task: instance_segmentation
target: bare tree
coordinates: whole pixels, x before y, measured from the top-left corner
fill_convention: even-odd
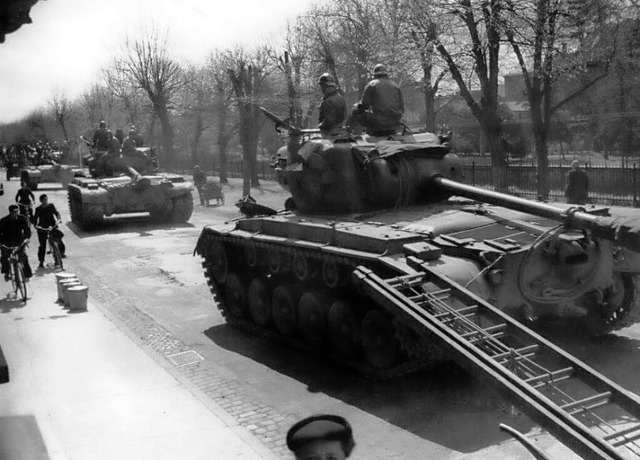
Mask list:
[[[251,186],[259,186],[259,182],[255,168],[258,142],[261,123],[263,115],[259,108],[264,94],[267,72],[268,53],[263,49],[257,49],[249,56],[243,48],[239,48],[227,55],[231,65],[226,71],[232,84],[235,104],[239,113],[240,125],[239,132],[240,140],[243,150],[244,167],[243,174],[243,196],[249,196]]]
[[[149,31],[144,33],[142,37],[134,40],[127,37],[122,64],[123,71],[132,78],[146,94],[152,105],[155,115],[159,121],[162,129],[162,142],[165,158],[172,159],[174,146],[174,130],[171,118],[171,112],[173,99],[179,89],[184,86],[183,69],[177,62],[170,57],[167,42],[167,33],[162,38],[153,27]]]
[[[517,58],[529,102],[538,166],[538,195],[545,199],[549,195],[547,142],[553,115],[557,110],[584,93],[596,83],[608,75],[614,48],[611,38],[616,36],[616,25],[605,20],[609,6],[599,0],[587,0],[574,4],[558,0],[524,0],[513,2],[506,32],[506,36]],[[554,93],[554,84],[560,80],[565,81],[565,88],[572,89],[560,97]]]
[[[69,115],[71,104],[67,96],[63,93],[54,93],[51,97],[49,104],[53,116],[55,120],[59,125],[62,130],[65,142],[69,140],[66,125],[66,121]]]

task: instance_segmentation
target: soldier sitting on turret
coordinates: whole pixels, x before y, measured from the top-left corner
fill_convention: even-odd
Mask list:
[[[365,86],[361,101],[355,104],[348,124],[350,129],[357,125],[364,126],[371,135],[383,136],[393,134],[398,131],[404,111],[404,104],[401,89],[397,84],[388,78],[386,67],[379,63],[374,69],[374,79]]]
[[[131,126],[130,133],[129,131],[129,136],[134,142],[136,147],[142,147],[145,145],[144,140],[142,136],[137,130],[135,126]]]

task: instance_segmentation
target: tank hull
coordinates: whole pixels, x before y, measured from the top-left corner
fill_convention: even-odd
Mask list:
[[[26,183],[31,190],[37,190],[41,182],[42,183],[61,183],[64,189],[72,182],[74,177],[82,176],[83,170],[77,167],[65,165],[42,165],[44,166],[33,167],[21,170],[20,175],[21,181]]]
[[[188,221],[192,214],[193,210],[192,184],[184,180],[182,176],[167,174],[152,175],[133,178],[127,176],[99,179],[77,177],[68,187],[69,207],[72,221],[81,228],[88,229],[98,226],[103,220],[105,216],[145,212],[149,213],[152,219],[159,223],[171,222],[176,223],[183,223]]]

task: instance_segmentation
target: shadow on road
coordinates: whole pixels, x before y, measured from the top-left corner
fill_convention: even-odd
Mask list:
[[[219,346],[254,360],[278,372],[305,384],[312,393],[321,392],[385,420],[422,438],[461,452],[474,452],[510,438],[499,430],[499,423],[505,423],[522,432],[527,432],[535,426],[529,418],[516,409],[489,386],[475,378],[451,361],[436,367],[382,382],[369,380],[322,357],[310,356],[302,351],[292,349],[285,344],[273,343],[263,339],[256,346],[256,337],[227,325],[219,325],[204,331],[205,335]]]

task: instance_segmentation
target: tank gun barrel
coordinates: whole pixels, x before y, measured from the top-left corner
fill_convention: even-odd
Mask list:
[[[302,129],[297,127],[293,125],[289,122],[278,117],[266,109],[260,106],[260,109],[269,119],[275,123],[276,127],[282,126],[284,129],[288,130],[291,135],[311,134],[320,132],[320,129]]]
[[[579,230],[584,229],[589,230],[597,237],[609,240],[635,252],[640,252],[640,217],[620,217],[602,216],[590,214],[577,208],[562,209],[545,203],[537,202],[494,191],[483,189],[436,176],[433,180],[435,187],[452,194],[484,202],[489,203],[551,219],[564,224],[567,228]]]

